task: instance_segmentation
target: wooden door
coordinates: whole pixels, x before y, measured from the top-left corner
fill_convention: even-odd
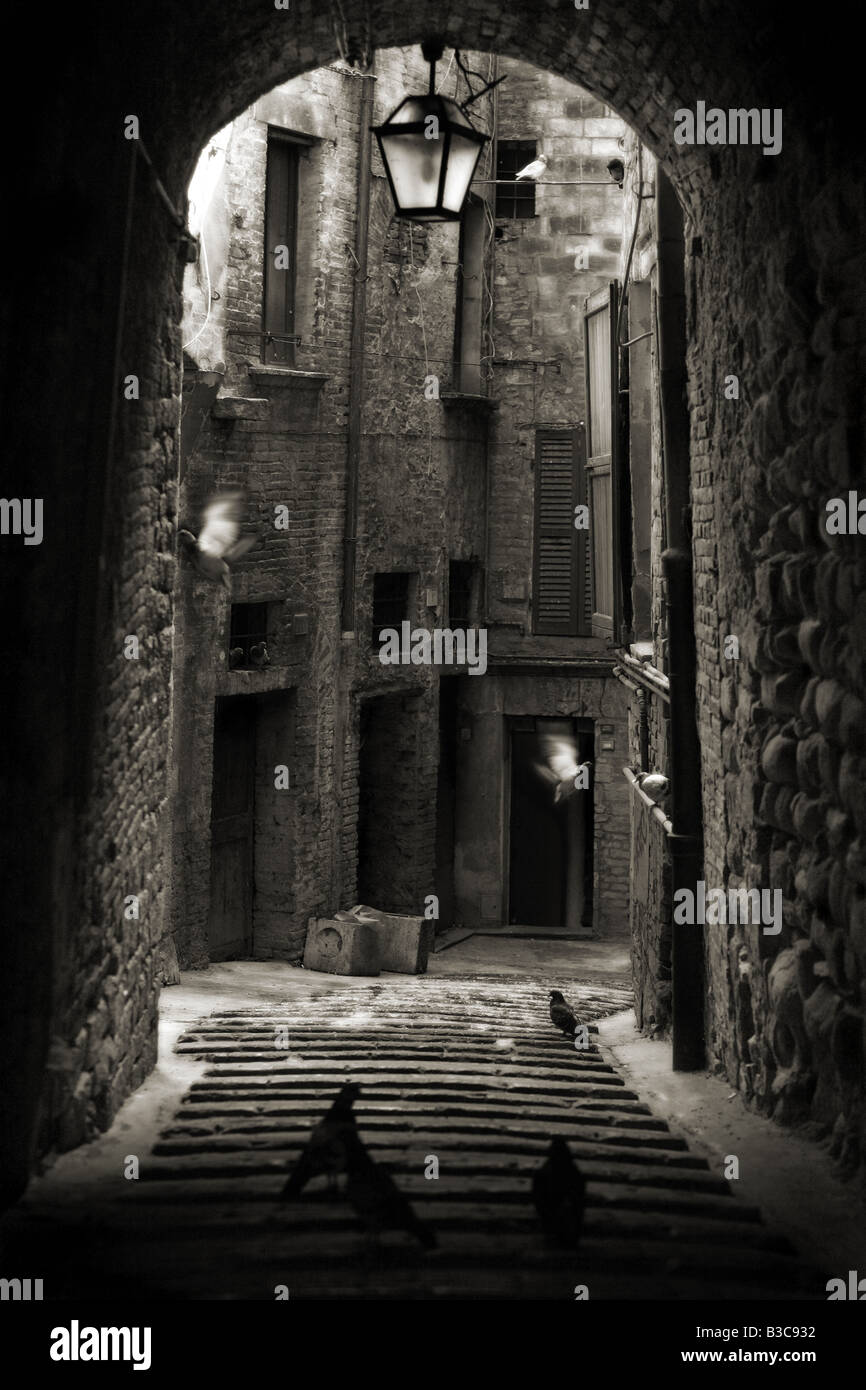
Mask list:
[[[253,853],[256,703],[253,698],[218,699],[215,712],[211,836],[211,890],[209,932],[209,958],[215,961],[237,958],[250,954],[252,946]]]

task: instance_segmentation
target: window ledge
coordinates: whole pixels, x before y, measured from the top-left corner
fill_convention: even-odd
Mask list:
[[[487,396],[456,391],[442,391],[439,398],[444,408],[463,407],[490,413],[499,409],[499,402]]]
[[[330,378],[330,374],[305,371],[278,365],[262,364],[248,365],[249,374],[255,382],[265,384],[277,384],[297,389],[309,389],[320,390]]]

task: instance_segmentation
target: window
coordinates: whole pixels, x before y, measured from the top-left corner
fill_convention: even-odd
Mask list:
[[[474,597],[476,566],[473,561],[450,561],[449,566],[448,614],[448,627],[453,630],[472,626],[475,621],[474,613],[475,609]]]
[[[386,572],[374,574],[373,586],[373,610],[372,641],[379,644],[381,629],[392,628],[399,632],[401,623],[408,618],[410,573],[406,572]]]
[[[454,360],[454,387],[460,392],[478,395],[482,394],[481,355],[483,305],[483,280],[485,225],[485,204],[471,195],[466,204],[460,226],[456,289]]]
[[[501,218],[529,218],[535,216],[535,181],[513,182],[515,174],[536,158],[536,141],[499,140],[497,148],[496,185],[496,217]]]
[[[544,429],[536,432],[536,467],[533,590],[533,631],[539,635],[585,635],[589,633],[588,532],[575,526],[576,507],[585,504],[585,430],[582,425],[572,429]]]
[[[267,650],[268,636],[268,603],[240,603],[231,605],[229,649],[229,669],[260,667],[269,663],[270,655]],[[265,653],[261,651],[260,644],[265,644]],[[255,648],[251,658],[251,648]]]
[[[618,286],[613,282],[609,288],[588,299],[584,318],[587,413],[588,424],[587,494],[590,512],[592,544],[593,636],[612,636],[619,631],[620,611],[619,588],[619,493],[617,485],[617,412],[618,384],[615,339],[618,296]]]
[[[295,313],[299,144],[295,141],[269,130],[267,146],[265,221],[264,286],[262,361],[293,366],[295,358]]]

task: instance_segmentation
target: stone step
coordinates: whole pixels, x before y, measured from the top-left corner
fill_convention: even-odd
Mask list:
[[[568,1140],[591,1140],[596,1143],[626,1147],[637,1147],[673,1151],[687,1151],[685,1140],[665,1132],[626,1131],[600,1126],[574,1134],[571,1121],[563,1118],[553,1130],[550,1121],[515,1121],[502,1123],[481,1118],[468,1118],[461,1122],[449,1117],[434,1119],[427,1115],[413,1118],[397,1112],[392,1116],[371,1116],[365,1111],[356,1111],[360,1130],[364,1136],[375,1135],[380,1139],[411,1137],[419,1143],[439,1144],[443,1139],[460,1144],[472,1137],[485,1146],[500,1143],[524,1146],[544,1155],[554,1134],[558,1133]],[[294,1144],[304,1144],[312,1128],[311,1121],[297,1117],[282,1125],[267,1117],[261,1116],[255,1118],[239,1117],[228,1123],[223,1120],[193,1118],[167,1127],[162,1133],[163,1139],[237,1135],[271,1135]]]
[[[202,1175],[244,1178],[252,1174],[281,1173],[288,1176],[300,1150],[274,1149],[264,1145],[244,1148],[233,1142],[206,1150],[199,1146],[165,1145],[160,1141],[153,1154],[141,1161],[140,1180],[147,1181]],[[645,1156],[612,1149],[592,1157],[592,1146],[570,1145],[587,1181],[634,1182],[684,1190],[725,1191],[725,1181],[704,1167],[691,1155],[674,1154],[663,1164],[651,1150]],[[539,1166],[536,1155],[517,1154],[507,1157],[477,1152],[471,1156],[452,1154],[439,1178],[440,1188],[456,1192],[467,1177],[491,1179],[518,1175],[525,1184]],[[394,1176],[407,1177],[423,1171],[425,1154],[418,1151],[385,1149],[372,1143],[371,1152]]]
[[[533,1105],[532,1112],[523,1118],[511,1107],[481,1103],[443,1103],[424,1100],[424,1116],[431,1125],[462,1127],[478,1121],[484,1128],[505,1123],[509,1132],[526,1124],[528,1132],[533,1132],[554,1126],[572,1125],[668,1133],[668,1125],[639,1105],[628,1108],[616,1109],[603,1103],[577,1109],[571,1105]],[[256,1103],[247,1103],[233,1099],[211,1100],[194,1096],[186,1097],[177,1118],[181,1123],[189,1117],[195,1120],[228,1119],[284,1118],[312,1122],[321,1117],[323,1110],[318,1097],[280,1102],[268,1097]],[[368,1099],[366,1095],[355,1106],[355,1114],[364,1116],[369,1125],[378,1117],[396,1116],[412,1127],[420,1122],[413,1108],[408,1108],[402,1099],[386,1100]]]

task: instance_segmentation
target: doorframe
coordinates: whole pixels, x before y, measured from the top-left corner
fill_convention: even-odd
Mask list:
[[[512,746],[512,734],[519,721],[532,720],[535,727],[539,721],[571,721],[575,738],[579,743],[582,737],[590,739],[590,755],[595,769],[596,727],[598,721],[593,717],[568,714],[512,714],[503,715],[504,732],[502,765],[503,769],[500,849],[501,853],[501,894],[503,927],[510,927],[512,773],[513,769]],[[590,868],[592,915],[589,927],[574,934],[572,939],[595,939],[598,908],[595,891],[595,778],[591,775],[590,782],[592,817],[592,832],[587,841],[587,858]]]

